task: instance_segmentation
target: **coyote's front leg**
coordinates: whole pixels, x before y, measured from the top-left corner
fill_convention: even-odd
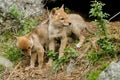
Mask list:
[[[64,54],[64,48],[66,47],[68,39],[66,38],[68,37],[65,37],[61,39],[61,44],[59,50],[59,58],[61,58]]]
[[[38,67],[41,68],[42,68],[44,59],[44,49],[42,45],[40,45],[38,46],[37,47],[38,59],[38,65],[39,63]]]
[[[51,39],[49,43],[49,50],[52,50],[54,53],[55,49],[55,40],[53,39]],[[48,66],[50,66],[51,67],[53,63],[53,59],[49,58],[48,63],[47,62]]]
[[[28,70],[35,67],[36,57],[37,59],[37,54],[36,53],[32,53],[31,56],[30,62],[30,66],[26,67],[25,70]]]
[[[80,48],[84,42],[85,38],[83,35],[80,35],[79,38],[79,43],[75,46],[78,48]]]

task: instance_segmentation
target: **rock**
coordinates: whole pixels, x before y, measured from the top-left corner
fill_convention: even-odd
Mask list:
[[[4,9],[4,12],[8,12],[11,7],[14,6],[18,8],[21,12],[25,12],[26,15],[24,16],[27,17],[35,13],[40,14],[42,14],[44,11],[43,5],[44,6],[42,3],[43,0],[0,0],[0,8]]]
[[[4,57],[1,57],[0,55],[0,65],[4,66],[5,67],[11,69],[9,68],[13,68],[13,63],[8,59]]]
[[[68,75],[72,75],[70,74],[75,70],[75,66],[74,63],[75,63],[74,59],[70,59],[70,61],[67,67],[67,70],[66,71]]]
[[[45,18],[49,15],[45,14],[46,10],[44,8],[44,4],[41,2],[44,0],[0,0],[0,34],[2,34],[6,31],[13,32],[17,33],[18,31],[19,30],[24,28],[22,26],[21,28],[20,22],[21,20],[21,22],[24,21],[25,18],[33,18],[37,16],[38,16],[37,18],[39,19],[40,16],[40,19],[42,15],[45,15]]]
[[[102,72],[99,76],[98,80],[120,80],[120,60],[116,62],[112,62],[107,69]]]

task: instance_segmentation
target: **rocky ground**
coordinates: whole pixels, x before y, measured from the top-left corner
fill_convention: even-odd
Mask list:
[[[52,71],[45,63],[42,69],[40,69],[37,67],[33,68],[35,69],[25,70],[26,65],[27,67],[28,65],[29,60],[20,60],[20,62],[13,67],[15,68],[8,70],[9,69],[4,69],[4,72],[1,73],[1,68],[0,71],[0,80],[95,80],[94,77],[99,75],[93,74],[92,76],[91,74],[92,72],[96,72],[100,73],[102,71],[103,74],[101,74],[99,80],[105,79],[109,80],[118,80],[115,78],[110,78],[111,75],[112,76],[114,77],[115,72],[118,72],[119,73],[119,69],[118,71],[116,71],[120,66],[119,62],[115,63],[112,64],[107,70],[107,72],[103,71],[106,67],[107,64],[107,66],[112,63],[110,62],[117,61],[118,58],[119,60],[119,54],[114,57],[112,57],[105,55],[105,57],[98,61],[94,64],[88,59],[89,54],[92,50],[97,51],[99,50],[99,46],[96,45],[96,48],[94,45],[92,42],[93,42],[96,40],[96,36],[95,36],[91,34],[86,31],[83,31],[84,36],[85,34],[86,40],[81,48],[79,48],[79,49],[75,47],[75,43],[69,43],[67,47],[70,48],[72,48],[76,50],[79,56],[71,63],[69,62],[63,64],[61,69],[56,72],[57,73],[52,73]],[[33,17],[31,18],[35,17],[39,18],[39,21],[43,21],[42,20],[47,18],[48,16],[48,14],[45,9],[44,11],[43,5],[44,6],[41,2],[42,0],[0,0],[0,42],[0,56],[6,52],[4,51],[10,47],[11,47],[11,43],[13,45],[15,45],[15,40],[13,36],[19,32],[19,30],[23,30],[23,28],[20,24],[19,20],[17,18],[17,21],[15,17],[16,13],[13,17],[9,13],[10,8],[12,8],[16,10],[16,11],[18,10],[14,7],[16,6],[21,12],[25,12],[27,14],[22,18]],[[117,22],[110,22],[110,33],[113,38],[113,42],[119,42],[120,44],[120,21],[115,21]],[[86,22],[89,26],[90,29],[94,32],[96,32],[96,28],[94,22]],[[120,48],[117,48],[118,53],[120,53]],[[7,45],[7,48],[5,47],[4,49],[4,45]],[[116,67],[117,64],[117,69],[115,69]],[[119,74],[118,75],[117,77],[119,78]],[[110,75],[109,77],[108,75],[109,73]],[[10,52],[14,52],[14,49],[13,51]],[[12,50],[14,48],[13,46]],[[90,78],[91,76],[92,78],[92,79]],[[13,34],[8,34],[11,33]],[[2,10],[1,8],[2,6]],[[11,12],[13,12],[12,10]],[[69,72],[68,70],[69,68]],[[115,70],[113,70],[114,68]],[[104,78],[106,77],[106,79]],[[21,13],[20,14],[21,16]],[[10,33],[7,33],[8,32]],[[5,36],[7,37],[4,37]],[[108,76],[108,79],[107,77]]]
[[[53,74],[49,68],[45,65],[44,66],[42,69],[37,68],[37,67],[33,69],[27,70],[25,70],[26,62],[25,60],[22,61],[14,67],[15,68],[9,71],[7,70],[2,74],[1,75],[0,80],[90,80],[87,78],[89,73],[93,71],[101,70],[102,68],[102,64],[106,63],[110,64],[112,61],[116,60],[115,58],[107,57],[101,61],[96,65],[92,65],[92,64],[88,59],[87,57],[89,50],[94,49],[96,49],[92,46],[91,41],[95,39],[95,36],[92,35],[85,31],[83,33],[89,41],[86,41],[80,49],[76,48],[74,44],[72,44],[72,43],[67,46],[73,48],[78,52],[79,56],[79,57],[75,59],[73,63],[72,64],[72,68],[69,68],[73,71],[69,74],[68,72],[67,74],[67,67],[68,69],[67,65],[71,64],[69,63],[65,63],[62,67],[58,72]],[[118,21],[116,22],[112,22],[108,23],[110,24],[110,32],[116,40],[120,41],[120,22]],[[90,27],[91,30],[96,31],[95,26],[93,22],[87,22],[87,23]],[[118,60],[118,57],[117,58]]]

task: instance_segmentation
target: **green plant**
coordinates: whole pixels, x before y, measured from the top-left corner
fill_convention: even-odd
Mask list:
[[[101,72],[100,70],[96,71],[93,71],[88,74],[88,79],[86,80],[97,80],[99,75]]]
[[[93,63],[93,65],[99,61],[102,56],[102,54],[98,52],[94,51],[90,51],[88,55],[88,59]]]
[[[50,58],[54,60],[58,58],[58,57],[57,53],[52,50],[48,50],[48,58]]]
[[[65,12],[67,13],[71,13],[71,10],[69,8],[65,7]],[[57,10],[60,8],[58,7],[53,8],[56,10]]]
[[[4,45],[4,49],[5,49],[4,53],[6,53],[2,56],[4,56],[14,63],[14,64],[21,59],[22,54],[21,49],[20,51],[17,47],[16,49],[16,46],[10,45]]]
[[[65,7],[65,12],[67,13],[71,13],[71,10],[69,8]]]
[[[115,45],[109,40],[111,39],[105,38],[98,40],[97,42],[101,49],[107,54],[114,55],[116,52],[117,51]]]
[[[23,33],[26,34],[30,32],[35,26],[36,25],[38,24],[38,19],[33,19],[28,18],[24,19],[24,20],[20,22],[20,25],[23,27],[24,31]]]
[[[66,56],[62,56],[62,57],[56,60],[53,66],[52,71],[54,73],[58,71],[62,65],[64,63],[68,61],[68,58]]]
[[[26,34],[29,33],[35,27],[35,25],[37,25],[38,22],[38,19],[37,18],[36,19],[31,19],[31,18],[25,18],[25,12],[22,12],[20,9],[18,9],[16,5],[14,5],[9,8],[9,12],[15,19],[18,20],[18,22],[20,24],[20,26],[22,26],[23,30],[22,31],[20,29],[19,32],[18,32],[19,34],[17,35]],[[24,31],[23,31],[24,30]]]
[[[55,61],[55,62],[52,69],[53,73],[58,71],[62,65],[63,63],[68,62],[71,57],[73,59],[78,56],[78,54],[74,49],[66,48],[64,50],[64,56],[63,56]]]
[[[23,20],[24,16],[25,18],[25,13],[18,9],[16,5],[12,5],[9,9],[9,13],[15,17],[13,18],[15,18],[20,21]]]
[[[11,36],[9,32],[7,31],[5,31],[3,35],[5,37],[2,37],[4,42],[9,40],[9,39]]]
[[[94,0],[96,1],[92,1],[91,7],[92,7],[90,10],[89,15],[90,13],[90,17],[92,17],[96,18],[95,21],[96,23],[97,21],[97,25],[98,33],[97,34],[99,37],[104,36],[108,37],[109,33],[108,26],[109,28],[108,21],[104,18],[106,18],[110,15],[106,13],[102,13],[104,12],[102,10],[104,9],[102,9],[105,4],[100,1]]]
[[[101,67],[101,71],[102,71],[108,67],[109,65],[109,63],[108,62],[104,62],[103,60]]]
[[[3,73],[4,69],[4,68],[1,64],[0,66],[0,74]]]
[[[86,76],[87,79],[85,80],[98,80],[98,78],[101,72],[106,69],[109,65],[109,63],[105,61],[104,63],[104,61],[101,61],[97,63],[101,65],[95,65],[90,67],[93,67],[94,70],[96,67],[99,67],[99,69],[88,72]]]
[[[78,54],[74,49],[66,48],[64,49],[65,55],[66,56],[70,56],[70,58],[75,58],[79,55]]]
[[[112,42],[110,42],[110,38],[111,40],[109,32],[109,27],[108,20],[104,18],[106,18],[110,15],[106,13],[102,13],[104,12],[102,10],[104,9],[102,9],[105,4],[100,1],[94,0],[96,1],[92,1],[91,7],[92,7],[90,10],[89,15],[90,13],[90,17],[95,17],[96,18],[95,21],[97,24],[96,26],[98,31],[97,35],[98,39],[98,41],[97,42],[100,47],[103,51],[102,53],[111,54],[115,54],[116,52],[116,48]]]

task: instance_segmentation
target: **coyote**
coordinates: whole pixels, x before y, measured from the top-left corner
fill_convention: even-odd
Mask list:
[[[72,34],[72,33],[76,35],[77,39],[78,37],[80,41],[79,42],[76,46],[76,47],[80,48],[83,43],[85,39],[86,38],[82,35],[81,31],[84,29],[86,29],[91,33],[93,32],[89,30],[87,25],[81,16],[77,14],[67,14],[64,10],[64,5],[62,5],[60,9],[57,10],[53,9],[51,11],[49,17],[49,25],[48,29],[49,33],[49,42],[50,40],[49,46],[49,50],[53,50],[54,52],[55,48],[55,41],[58,37],[60,39],[61,43],[60,42],[59,54],[59,58],[63,56],[64,54],[64,49],[66,46],[68,39],[67,37]],[[50,58],[49,63],[50,64],[52,64],[52,60]]]
[[[67,36],[67,32],[66,34],[67,30],[67,27],[70,27],[71,23],[69,22],[68,15],[64,12],[63,7],[63,6],[58,10],[56,10],[52,9],[49,16],[49,25],[48,29],[49,35],[49,50],[51,50],[55,51],[55,45],[56,39],[60,39],[59,55],[59,58],[63,56],[64,55],[64,51],[63,53],[65,46],[66,48],[67,40],[68,42]],[[52,59],[49,59],[48,65],[49,64],[51,67],[52,65]]]
[[[25,35],[20,37],[16,37],[17,39],[17,44],[16,42],[17,47],[21,49],[24,53],[25,56],[30,56],[31,58],[30,62],[30,66],[25,68],[27,69],[26,70],[30,69],[31,68],[35,67],[35,63],[38,55],[38,63],[40,68],[41,68],[43,64],[44,50],[45,52],[44,47],[46,47],[48,43],[47,44],[48,40],[48,23],[46,22],[44,23],[43,21],[42,23],[35,27],[35,29],[31,32]]]

